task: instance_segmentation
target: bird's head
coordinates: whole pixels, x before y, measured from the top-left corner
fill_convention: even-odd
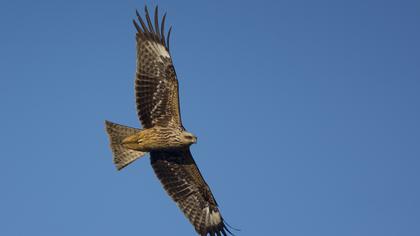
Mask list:
[[[197,137],[191,133],[184,131],[183,130],[181,137],[182,144],[183,143],[188,145],[195,144],[197,141]]]

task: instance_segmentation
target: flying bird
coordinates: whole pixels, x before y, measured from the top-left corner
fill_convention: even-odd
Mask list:
[[[226,235],[230,233],[221,214],[216,201],[210,189],[200,172],[190,152],[190,145],[196,143],[197,137],[186,130],[182,124],[180,111],[178,81],[172,61],[169,45],[171,27],[165,36],[165,26],[166,12],[159,24],[158,9],[155,7],[154,20],[152,20],[145,6],[145,21],[136,10],[137,21],[132,20],[136,29],[137,55],[135,86],[137,113],[143,128],[139,129],[105,121],[106,129],[108,134],[113,155],[113,161],[119,171],[148,152],[150,157],[152,167],[167,193],[175,202],[194,227],[197,233],[202,236],[213,235]]]

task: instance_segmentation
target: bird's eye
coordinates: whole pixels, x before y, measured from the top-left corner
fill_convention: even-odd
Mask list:
[[[192,136],[187,136],[187,139],[192,139]]]

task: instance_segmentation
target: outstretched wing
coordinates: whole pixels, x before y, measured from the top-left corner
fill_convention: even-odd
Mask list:
[[[204,180],[192,156],[188,147],[187,149],[172,151],[153,151],[150,153],[151,157],[151,163],[156,175],[160,180],[165,190],[177,204],[178,206],[193,225],[195,229],[200,235],[205,236],[208,234],[212,235],[227,235],[226,231],[230,233],[225,224],[209,187]]]
[[[157,125],[161,126],[182,127],[179,108],[178,87],[178,83],[175,71],[169,51],[169,39],[171,28],[166,39],[165,34],[164,26],[166,14],[163,16],[161,24],[159,26],[158,13],[158,9],[156,6],[153,26],[146,6],[145,10],[146,24],[136,10],[140,26],[134,19],[133,21],[137,31],[136,37],[137,41],[137,65],[135,85],[136,102],[138,115],[141,122],[144,128],[149,128]]]

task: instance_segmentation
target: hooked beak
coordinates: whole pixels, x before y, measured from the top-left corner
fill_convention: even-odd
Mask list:
[[[193,144],[196,144],[197,142],[197,137],[194,137],[193,140]]]

